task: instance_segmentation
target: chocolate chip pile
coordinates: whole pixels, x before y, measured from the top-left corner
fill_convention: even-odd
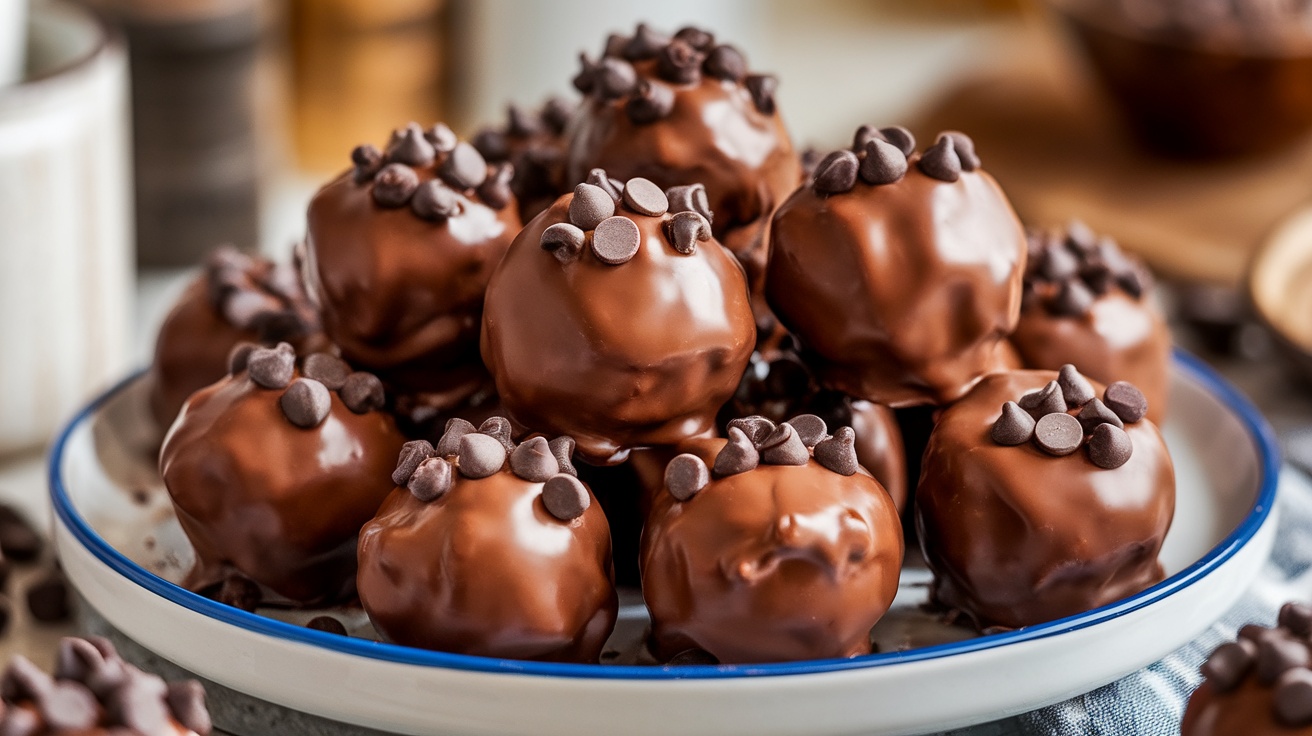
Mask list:
[[[1290,602],[1281,607],[1275,629],[1251,624],[1239,630],[1237,641],[1223,644],[1213,651],[1200,669],[1208,685],[1219,694],[1233,691],[1251,675],[1261,685],[1273,691],[1272,707],[1279,722],[1292,728],[1312,727],[1312,635],[1312,606]]]
[[[266,269],[255,259],[231,246],[222,246],[206,260],[204,275],[209,300],[215,311],[235,328],[255,331],[263,343],[297,339],[318,330],[318,317],[307,301],[296,269],[288,264],[275,264]]]
[[[1079,220],[1070,221],[1064,232],[1043,232],[1032,230],[1027,234],[1029,250],[1022,302],[1024,311],[1040,305],[1053,315],[1078,317],[1085,315],[1092,307],[1097,298],[1117,289],[1135,299],[1141,299],[1151,284],[1149,273],[1138,263],[1125,255],[1113,239],[1105,236],[1100,237]]]
[[[538,435],[516,445],[511,436],[511,424],[503,417],[491,417],[476,428],[471,422],[457,418],[449,420],[436,447],[424,440],[409,441],[403,446],[392,479],[396,485],[405,487],[420,501],[429,502],[439,499],[453,488],[456,473],[470,479],[486,478],[507,468],[517,477],[530,483],[543,483],[542,500],[548,512],[561,521],[570,521],[582,515],[591,505],[591,497],[570,461],[576,443],[570,436],[561,436],[549,441]]]
[[[1147,413],[1147,400],[1138,388],[1127,382],[1116,382],[1107,386],[1102,399],[1098,399],[1090,382],[1068,363],[1060,369],[1058,379],[1014,401],[1004,403],[1001,414],[992,426],[991,437],[996,444],[1007,446],[1018,446],[1031,441],[1044,452],[1058,457],[1072,454],[1084,446],[1089,459],[1099,468],[1114,469],[1126,464],[1132,455],[1134,445],[1123,426],[1140,421]],[[1080,409],[1076,415],[1068,414],[1073,409]]]
[[[284,341],[271,348],[260,347],[250,343],[236,345],[229,357],[229,373],[234,376],[244,371],[258,387],[273,390],[284,390],[278,402],[286,418],[296,426],[307,429],[316,427],[326,419],[331,409],[331,392],[336,392],[345,406],[355,414],[363,414],[383,408],[386,400],[382,381],[371,373],[353,370],[341,359],[326,353],[311,354],[304,359],[300,378],[294,378],[296,359],[295,349]]]
[[[397,208],[408,205],[417,216],[430,221],[440,222],[462,213],[462,197],[476,193],[490,208],[503,209],[513,198],[510,184],[514,174],[513,165],[505,162],[489,165],[479,150],[469,143],[459,141],[449,127],[439,122],[426,131],[417,123],[411,122],[405,129],[395,130],[385,152],[370,144],[359,145],[351,153],[354,182],[363,185],[372,184],[373,200],[382,207]],[[435,178],[422,182],[416,169],[434,167]]]
[[[38,734],[95,733],[99,728],[115,734],[125,732],[152,736],[178,733],[177,725],[202,736],[211,733],[212,725],[202,685],[194,680],[169,683],[122,660],[111,643],[103,638],[94,637],[89,639],[65,638],[60,643],[54,676],[50,676],[22,655],[14,657],[0,677],[0,694],[3,698],[3,710],[0,714],[0,732],[9,736],[34,736]]]
[[[891,184],[901,180],[908,170],[916,145],[915,137],[906,128],[895,126],[878,129],[864,124],[856,131],[852,148],[833,151],[815,164],[812,182],[813,191],[823,196],[851,191],[859,180],[871,186]],[[964,134],[952,130],[939,134],[935,144],[921,154],[915,165],[926,175],[945,182],[957,182],[962,172],[974,172],[981,165],[972,140]]]
[[[693,27],[685,27],[671,37],[658,33],[645,24],[639,24],[633,36],[611,34],[600,60],[594,61],[585,54],[580,54],[581,70],[573,79],[574,86],[582,93],[602,101],[622,101],[626,115],[635,125],[649,124],[668,116],[674,108],[678,86],[698,85],[705,76],[718,81],[744,85],[756,109],[764,115],[774,115],[777,79],[770,75],[749,73],[746,59],[739,50],[729,44],[717,44],[712,33]]]
[[[569,222],[552,224],[543,231],[540,242],[542,248],[554,254],[561,263],[570,263],[578,259],[586,246],[601,263],[618,266],[633,258],[641,247],[642,235],[639,225],[624,212],[650,217],[672,215],[664,224],[665,235],[677,252],[687,255],[695,251],[697,243],[711,239],[711,215],[704,187],[699,184],[676,187],[663,191],[650,180],[638,177],[622,182],[609,178],[602,169],[593,169],[587,181],[576,186],[569,207]]]

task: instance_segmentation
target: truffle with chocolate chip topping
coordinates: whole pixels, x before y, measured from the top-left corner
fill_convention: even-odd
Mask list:
[[[502,125],[485,128],[474,135],[471,142],[488,162],[495,164],[510,163],[509,188],[517,200],[521,219],[526,223],[549,206],[554,199],[566,190],[564,184],[564,161],[567,142],[565,131],[575,105],[561,97],[549,98],[538,110],[527,111],[514,105],[508,106],[506,122]],[[494,176],[504,176],[498,169]]]

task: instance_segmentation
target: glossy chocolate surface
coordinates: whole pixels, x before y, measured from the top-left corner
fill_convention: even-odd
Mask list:
[[[1272,688],[1261,684],[1256,677],[1247,677],[1237,688],[1226,692],[1219,692],[1209,683],[1203,682],[1189,699],[1181,727],[1181,736],[1312,736],[1312,727],[1291,727],[1280,723],[1275,714]]]
[[[1017,628],[1077,614],[1139,592],[1164,578],[1157,556],[1172,519],[1175,502],[1174,468],[1159,430],[1148,419],[1124,426],[1133,443],[1133,454],[1125,464],[1114,470],[1099,469],[1082,450],[1062,457],[1049,456],[1031,443],[1005,447],[990,440],[990,431],[1006,403],[1057,379],[1056,371],[1018,371],[987,376],[965,398],[941,412],[926,450],[916,498],[916,519],[922,550],[935,576],[930,596],[939,604],[967,615],[979,627]]]

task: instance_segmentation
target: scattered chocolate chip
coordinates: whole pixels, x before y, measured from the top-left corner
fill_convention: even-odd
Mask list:
[[[1058,382],[1068,409],[1073,409],[1084,405],[1095,398],[1096,394],[1091,383],[1071,364],[1064,364],[1059,370]]]
[[[311,619],[305,624],[306,628],[324,632],[343,636],[347,636],[347,631],[343,623],[334,617],[326,615],[321,615]]]
[[[253,581],[243,576],[234,574],[227,577],[218,588],[214,598],[218,602],[249,612],[255,611],[262,599],[262,593],[258,585]]]
[[[572,85],[582,94],[590,94],[596,87],[596,80],[598,69],[598,64],[594,62],[584,53],[579,53],[580,71],[572,78]]]
[[[405,443],[400,450],[397,465],[391,477],[393,483],[397,486],[405,486],[415,471],[423,461],[435,455],[435,450],[432,444],[425,440],[413,440]]]
[[[363,414],[383,408],[385,401],[385,395],[384,388],[380,380],[372,373],[357,371],[348,376],[339,393],[340,397],[347,408],[354,413]]]
[[[634,123],[640,125],[652,123],[669,115],[673,109],[675,102],[675,94],[673,90],[664,84],[650,80],[643,79],[638,83],[636,93],[625,103],[625,110],[630,120]]]
[[[559,134],[563,132],[574,112],[575,105],[561,96],[553,96],[546,101],[540,112],[541,119],[554,133]]]
[[[509,163],[500,163],[493,166],[491,172],[477,190],[479,196],[483,202],[494,209],[503,209],[510,204],[513,198],[511,183],[514,177],[514,167]]]
[[[451,464],[445,458],[437,457],[430,457],[421,462],[408,479],[405,486],[417,500],[427,503],[437,499],[449,492],[454,483],[454,476]],[[477,435],[467,435],[472,437]]]
[[[813,188],[817,194],[826,195],[848,192],[853,188],[856,182],[860,166],[860,162],[855,154],[847,150],[837,150],[826,156],[817,166],[813,183]]]
[[[1066,248],[1047,248],[1044,253],[1039,269],[1039,273],[1045,280],[1054,281],[1062,281],[1073,277],[1078,274],[1080,267],[1079,259]]]
[[[761,461],[767,464],[775,465],[796,466],[805,465],[810,458],[810,454],[794,428],[787,421],[778,425],[775,430],[762,444],[760,454]]]
[[[477,189],[487,178],[487,162],[474,146],[466,142],[459,142],[447,155],[440,168],[440,177],[453,188],[459,190]]]
[[[100,704],[92,693],[84,684],[73,681],[61,680],[36,697],[35,706],[42,716],[49,733],[81,732],[86,733],[96,725],[100,714]]]
[[[627,181],[622,192],[622,201],[630,209],[640,214],[658,217],[664,215],[669,208],[669,201],[664,191],[650,180],[640,177],[636,177]]]
[[[195,680],[184,680],[167,684],[166,702],[174,718],[185,728],[202,735],[211,733],[213,726],[206,704],[205,691],[201,683]]]
[[[698,242],[710,240],[712,233],[709,222],[701,215],[695,212],[686,211],[677,213],[667,223],[667,236],[677,252],[687,255],[694,252]]]
[[[457,454],[460,440],[464,435],[477,432],[477,428],[469,421],[459,418],[453,418],[448,420],[444,428],[444,433],[439,439],[435,449],[435,455],[443,457],[450,457]]]
[[[1032,391],[1022,396],[1018,403],[1019,407],[1029,412],[1036,420],[1046,415],[1056,413],[1064,413],[1066,409],[1066,403],[1064,399],[1058,382],[1054,380],[1045,385],[1042,389]]]
[[[1111,424],[1100,424],[1095,427],[1087,444],[1087,453],[1091,461],[1100,468],[1109,469],[1119,468],[1129,460],[1133,452],[1133,444],[1131,439],[1125,431]]]
[[[589,175],[585,183],[598,187],[610,195],[615,205],[618,206],[622,196],[623,183],[609,177],[606,173],[604,169],[598,168],[590,169]]]
[[[594,72],[594,85],[593,92],[603,99],[615,99],[627,96],[632,93],[637,85],[638,77],[631,63],[621,59],[610,57],[601,60]]]
[[[704,51],[714,46],[715,40],[713,34],[702,29],[692,26],[687,26],[682,28],[674,35],[674,39],[681,41],[700,51]]]
[[[788,422],[806,447],[810,448],[814,446],[828,435],[828,428],[822,418],[814,414],[802,414],[791,418]]]
[[[1312,724],[1312,671],[1302,668],[1288,670],[1277,680],[1274,696],[1274,709],[1278,720],[1284,725],[1294,728],[1301,728]]]
[[[1106,405],[1110,409],[1127,424],[1140,421],[1146,414],[1148,406],[1147,400],[1143,393],[1133,384],[1123,381],[1119,381],[1108,385],[1104,392],[1103,401]]]
[[[1305,668],[1312,663],[1307,644],[1272,631],[1272,633],[1257,640],[1256,674],[1262,684],[1270,685],[1288,670],[1295,668]]]
[[[1137,269],[1132,268],[1116,274],[1115,279],[1116,284],[1128,295],[1135,299],[1141,298],[1145,290],[1145,279]]]
[[[755,469],[760,461],[760,455],[755,445],[742,430],[736,427],[731,427],[727,430],[728,442],[717,455],[713,464],[713,472],[720,477],[730,476]]]
[[[850,476],[855,474],[860,466],[855,449],[855,431],[850,427],[845,426],[838,428],[833,436],[822,440],[814,446],[814,458],[822,466],[831,471],[844,476]]]
[[[501,416],[493,416],[484,420],[478,428],[478,432],[495,438],[502,444],[508,454],[514,451],[513,430],[509,420]]]
[[[952,139],[955,151],[960,163],[961,170],[965,172],[972,172],[980,168],[981,162],[975,150],[973,140],[965,134],[957,131],[948,131],[941,134]]]
[[[575,447],[575,440],[566,434],[549,441],[549,446],[560,467],[560,472],[577,477],[577,471],[572,462],[572,458]]]
[[[317,380],[305,378],[296,378],[284,392],[278,401],[283,413],[292,424],[305,429],[316,427],[327,418],[331,407],[331,392]]]
[[[748,417],[732,419],[727,426],[727,430],[738,429],[750,440],[754,447],[758,447],[775,431],[776,424],[764,416],[754,415]]]
[[[672,213],[689,212],[695,212],[701,215],[709,222],[713,222],[713,217],[704,185],[696,184],[673,187],[665,191],[669,205],[667,210]]]
[[[1237,637],[1241,640],[1248,640],[1253,642],[1254,644],[1262,638],[1267,635],[1270,630],[1269,628],[1258,624],[1246,624],[1240,628],[1237,633]]]
[[[905,157],[909,157],[915,152],[916,142],[914,135],[907,128],[900,126],[890,126],[879,129],[880,136],[886,141],[898,149]]]
[[[1117,415],[1105,406],[1101,400],[1094,397],[1081,408],[1077,418],[1086,434],[1091,434],[1100,424],[1107,424],[1120,429],[1124,428],[1122,421]]]
[[[419,179],[415,171],[409,167],[398,163],[391,163],[383,167],[375,177],[372,189],[372,195],[375,202],[381,206],[391,208],[401,207],[408,203],[419,186]]]
[[[230,375],[235,375],[246,369],[249,357],[252,352],[260,346],[250,342],[240,342],[231,349],[228,355],[228,371]]]
[[[436,123],[425,132],[425,137],[438,153],[449,153],[458,145],[458,139],[454,132],[450,127],[443,123]]]
[[[747,76],[747,65],[744,55],[733,46],[725,44],[714,47],[708,54],[704,63],[704,72],[712,77],[737,83],[742,81]]]
[[[754,104],[758,111],[766,115],[773,115],[776,109],[775,96],[778,85],[778,79],[771,75],[761,75],[750,75],[745,78],[744,84],[752,98]]]
[[[703,460],[696,455],[685,453],[673,458],[666,466],[664,477],[665,486],[675,499],[682,502],[687,501],[704,488],[710,481],[710,473]]]
[[[663,48],[659,53],[658,72],[663,80],[677,84],[691,84],[697,82],[701,75],[701,66],[705,57],[702,53],[686,42],[676,39]]]
[[[586,234],[578,227],[570,223],[557,223],[550,226],[543,231],[540,242],[542,248],[552,253],[560,263],[569,263],[576,260],[586,242]]]
[[[1036,424],[1034,417],[1015,402],[1009,401],[1004,403],[1001,414],[992,427],[990,433],[991,439],[999,445],[1010,446],[1016,446],[1026,443],[1033,437]]]
[[[515,448],[509,459],[512,472],[521,479],[534,483],[543,482],[562,471],[545,437],[538,436],[525,441]]]
[[[634,257],[639,250],[642,236],[637,224],[632,220],[623,216],[612,216],[599,223],[594,229],[591,242],[592,253],[602,262],[611,265],[623,264]]]
[[[1312,635],[1312,606],[1296,602],[1288,602],[1283,605],[1279,611],[1277,621],[1278,625],[1298,637],[1307,638]]]
[[[437,222],[443,221],[460,213],[460,205],[458,196],[453,190],[443,184],[441,180],[434,179],[425,182],[418,187],[410,202],[412,211],[418,216],[426,220]]]
[[[591,496],[582,482],[572,475],[562,473],[554,476],[545,482],[542,493],[542,500],[545,507],[551,515],[562,521],[570,521],[583,515],[591,504]]]
[[[624,45],[621,54],[624,58],[633,61],[643,60],[653,58],[665,47],[671,42],[669,38],[653,30],[646,23],[639,23],[634,34]]]
[[[294,371],[295,357],[289,346],[288,351],[277,348],[257,348],[251,351],[247,360],[248,375],[253,382],[266,389],[283,389],[291,382]]]
[[[906,156],[892,144],[882,140],[876,139],[868,142],[865,147],[865,158],[861,160],[858,172],[861,180],[870,185],[882,185],[897,182],[906,174],[908,167]]]
[[[1215,649],[1202,666],[1200,671],[1206,680],[1219,692],[1226,692],[1237,686],[1252,668],[1255,662],[1257,648],[1255,643],[1249,640],[1243,639],[1224,644]]]
[[[470,143],[482,154],[487,161],[506,161],[511,155],[509,142],[507,136],[499,130],[489,127],[479,131],[470,139]]]
[[[383,156],[381,151],[376,147],[370,144],[364,144],[355,147],[351,153],[351,159],[354,166],[353,179],[357,184],[363,184],[373,179],[381,167]]]
[[[956,182],[960,177],[962,166],[955,150],[953,139],[946,136],[940,136],[936,143],[923,153],[917,164],[918,168],[925,174],[934,179],[946,182]]]
[[[1068,455],[1078,450],[1083,440],[1083,431],[1075,417],[1064,413],[1050,413],[1039,418],[1035,427],[1034,439],[1039,447],[1047,453],[1057,456]]]
[[[615,212],[615,199],[601,187],[591,184],[584,183],[576,186],[569,208],[570,221],[584,231],[593,230],[603,221],[613,216]]]
[[[480,433],[471,433],[460,437],[457,461],[461,474],[474,479],[485,478],[501,470],[506,461],[507,455],[506,448],[496,438]]]
[[[1096,233],[1083,221],[1076,219],[1071,219],[1066,225],[1064,242],[1071,250],[1082,255],[1092,254],[1098,239]]]
[[[435,150],[433,146],[426,138],[423,129],[416,123],[411,123],[396,136],[386,152],[386,156],[389,161],[403,164],[413,167],[424,167],[431,166],[435,159]]]
[[[129,675],[122,685],[105,698],[105,709],[111,721],[128,729],[133,733],[146,734],[166,734],[172,726],[170,713],[166,703],[167,685],[160,677],[137,670],[129,670]]]
[[[1050,308],[1053,313],[1062,316],[1078,317],[1087,314],[1094,304],[1095,297],[1091,290],[1080,280],[1073,279],[1063,282],[1055,298],[1050,304]]]
[[[329,390],[336,390],[340,389],[351,372],[349,365],[339,358],[328,353],[312,353],[303,360],[302,375],[307,378],[315,380],[323,384]]]
[[[507,106],[507,121],[506,130],[507,134],[516,137],[525,138],[538,133],[541,129],[541,121],[535,113],[527,112],[513,103]]]

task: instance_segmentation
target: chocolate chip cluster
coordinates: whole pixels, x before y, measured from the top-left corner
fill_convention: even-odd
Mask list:
[[[894,126],[878,129],[864,124],[856,131],[852,148],[833,151],[813,165],[812,188],[818,195],[825,196],[851,191],[859,180],[871,186],[891,184],[901,180],[908,170],[910,157],[915,153],[916,139],[906,128]],[[980,162],[971,139],[961,132],[949,131],[940,134],[934,145],[924,152],[916,162],[917,167],[928,176],[946,182],[957,181],[963,171],[969,172],[978,169]]]
[[[712,33],[693,27],[685,27],[671,37],[658,33],[645,24],[639,24],[633,36],[611,34],[600,60],[595,61],[580,53],[581,69],[573,80],[574,86],[582,93],[604,101],[623,100],[625,113],[634,124],[648,124],[669,116],[675,104],[675,86],[699,84],[704,76],[744,86],[758,111],[766,115],[774,114],[777,79],[772,75],[750,74],[744,56],[733,45],[717,44]],[[638,67],[654,68],[655,78],[638,73]]]
[[[728,441],[715,458],[712,468],[708,469],[700,457],[687,453],[678,455],[667,464],[664,479],[667,490],[679,501],[686,501],[698,493],[709,483],[712,476],[725,477],[751,471],[761,464],[793,466],[804,466],[813,456],[818,464],[839,475],[852,476],[859,468],[855,450],[855,434],[850,426],[839,427],[831,436],[823,419],[813,414],[801,414],[777,425],[767,418],[759,415],[736,419],[728,423]]]
[[[238,329],[255,331],[263,343],[297,339],[318,330],[318,317],[307,301],[295,268],[285,264],[275,264],[266,269],[255,259],[231,246],[224,246],[215,251],[206,262],[204,275],[208,296],[213,309],[230,324]]]
[[[637,253],[642,241],[642,235],[637,223],[623,212],[652,217],[673,216],[664,224],[665,234],[677,252],[687,255],[694,253],[697,243],[711,239],[711,214],[704,186],[700,184],[674,187],[664,191],[650,180],[638,177],[622,182],[609,178],[603,169],[593,169],[586,182],[576,186],[569,207],[569,222],[552,224],[543,231],[540,242],[542,248],[552,253],[562,264],[575,261],[587,246],[598,260],[609,265],[619,265],[631,260]]]
[[[484,157],[488,162],[497,163],[511,161],[513,152],[512,141],[527,142],[540,135],[559,136],[563,134],[575,107],[573,103],[560,97],[551,97],[540,109],[527,111],[517,105],[508,105],[506,123],[500,127],[493,126],[484,128],[474,135],[470,142]]]
[[[1116,288],[1135,299],[1141,299],[1151,284],[1151,277],[1141,265],[1125,255],[1113,239],[1106,236],[1099,237],[1084,223],[1073,219],[1062,232],[1032,230],[1026,234],[1029,248],[1022,303],[1025,311],[1040,305],[1053,315],[1077,317],[1087,314],[1097,299]]]
[[[1219,694],[1233,691],[1251,675],[1263,686],[1273,690],[1273,708],[1277,721],[1291,728],[1303,728],[1312,725],[1312,660],[1312,606],[1290,602],[1281,607],[1275,629],[1251,624],[1239,630],[1237,641],[1223,644],[1214,651],[1200,669],[1208,685]]]
[[[211,733],[212,725],[206,705],[203,687],[195,680],[167,683],[160,677],[143,671],[122,660],[111,643],[103,638],[78,639],[69,637],[60,641],[55,672],[53,678],[22,655],[13,658],[0,678],[0,693],[3,697],[3,709],[0,715],[0,733],[18,736],[51,733],[93,733],[101,729],[111,733],[129,732],[135,734],[175,734],[179,725],[201,736]]]
[[[394,131],[385,152],[370,144],[357,145],[350,156],[354,165],[353,179],[359,185],[372,185],[372,197],[378,205],[387,208],[409,207],[418,217],[439,223],[461,213],[463,205],[460,197],[476,192],[485,204],[496,209],[505,208],[513,198],[510,184],[515,172],[511,163],[488,164],[481,152],[471,144],[459,141],[448,126],[438,123],[426,131],[417,123],[412,122],[404,128]],[[436,178],[422,182],[415,169],[435,167]]]
[[[1142,420],[1147,411],[1147,400],[1138,388],[1127,382],[1115,382],[1106,387],[1102,400],[1097,397],[1090,382],[1069,363],[1060,368],[1058,379],[1050,382],[1043,388],[1026,394],[1017,401],[1004,402],[1001,414],[992,426],[991,437],[996,444],[1015,447],[1033,441],[1042,451],[1055,456],[1070,455],[1084,446],[1091,462],[1103,469],[1115,469],[1125,464],[1132,457],[1133,443],[1123,427]],[[1074,416],[1067,411],[1079,409]]]
[[[285,342],[268,349],[249,343],[241,343],[234,348],[229,357],[229,373],[234,376],[246,370],[251,381],[261,388],[284,391],[279,400],[284,416],[296,426],[307,429],[316,427],[325,420],[331,410],[331,392],[336,391],[344,405],[353,413],[362,414],[383,408],[385,401],[384,386],[373,373],[352,370],[345,361],[326,353],[311,354],[304,359],[300,377],[294,379],[296,356],[293,346]]]
[[[547,511],[559,520],[570,521],[582,515],[590,505],[591,497],[572,464],[575,441],[567,435],[547,441],[545,437],[536,436],[516,445],[512,438],[510,421],[497,415],[486,420],[477,428],[466,420],[455,418],[448,421],[436,447],[424,440],[408,441],[402,448],[392,479],[396,485],[406,487],[419,501],[428,502],[441,498],[453,488],[456,473],[470,479],[486,478],[503,470],[507,464],[514,476],[531,483],[543,483],[542,499]]]

